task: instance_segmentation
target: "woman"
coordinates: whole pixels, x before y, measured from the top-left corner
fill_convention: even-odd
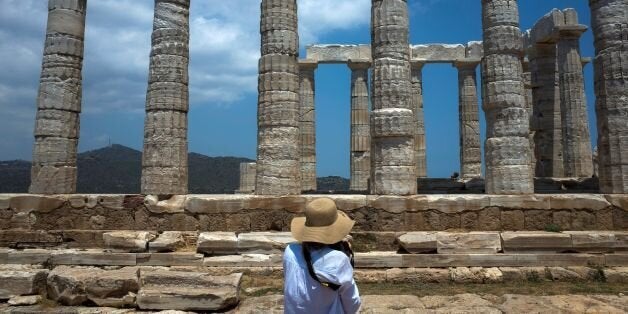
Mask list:
[[[292,243],[286,248],[283,259],[284,275],[284,313],[357,313],[361,303],[357,286],[353,278],[353,254],[347,237],[355,223],[346,214],[338,210],[333,200],[326,198],[320,198],[309,203],[305,210],[305,217],[298,217],[293,219],[291,225],[291,233],[298,243]]]

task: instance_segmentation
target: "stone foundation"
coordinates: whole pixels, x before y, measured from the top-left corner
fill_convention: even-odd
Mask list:
[[[302,212],[307,201],[322,196],[316,195],[269,197],[246,195],[198,195],[176,196],[169,199],[137,195],[60,195],[52,196],[17,194],[0,194],[0,230],[30,230],[34,231],[63,230],[67,233],[73,230],[101,231],[105,230],[198,231],[225,231],[240,232],[263,231],[287,231],[292,218]],[[565,230],[628,230],[628,195],[574,194],[538,194],[523,196],[466,195],[367,196],[363,195],[324,195],[335,200],[339,208],[349,214],[356,222],[355,231],[440,231],[454,229],[470,231]]]

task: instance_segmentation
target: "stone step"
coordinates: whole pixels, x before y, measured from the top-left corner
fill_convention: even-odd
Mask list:
[[[48,270],[36,265],[0,265],[0,299],[8,299],[17,296],[40,294],[46,293],[46,279],[48,274]]]
[[[140,289],[137,296],[137,304],[140,309],[151,310],[174,310],[197,311],[221,311],[236,306],[239,301],[239,291],[242,278],[242,274],[238,273],[225,276],[213,276],[206,273],[159,270],[149,270],[140,272]]]
[[[28,264],[102,266],[175,266],[238,267],[281,267],[281,254],[248,254],[206,256],[191,252],[155,253],[118,253],[95,249],[83,250],[27,249],[23,250],[7,249],[0,249],[0,264]],[[515,267],[532,266],[585,266],[589,265],[610,266],[628,266],[628,253],[585,254],[581,253],[557,253],[545,252],[537,253],[521,252],[515,253],[465,254],[401,254],[390,251],[379,252],[355,253],[356,267],[361,268],[429,267],[472,267],[476,266],[485,267],[511,266]]]

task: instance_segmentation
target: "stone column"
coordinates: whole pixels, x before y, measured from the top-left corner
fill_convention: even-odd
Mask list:
[[[255,191],[256,167],[256,162],[250,163],[240,163],[240,184],[239,189],[235,192],[238,194],[253,194]]]
[[[76,192],[77,174],[77,147],[78,143],[82,93],[82,72],[86,9],[86,0],[50,0],[48,6],[48,19],[41,75],[37,101],[37,111],[34,135],[35,139],[29,192],[41,194],[64,194]]]
[[[601,193],[628,193],[628,72],[627,62],[628,58],[628,40],[625,33],[628,28],[628,0],[589,0],[591,11],[592,30],[594,35],[596,55],[594,62],[596,102],[598,137],[598,154],[600,187]]]
[[[519,25],[518,3],[514,0],[482,0],[484,51],[485,55],[482,62],[484,98],[483,107],[486,115],[487,125],[487,138],[485,146],[486,176],[486,190],[488,194],[530,194],[534,192],[532,172],[530,168],[529,117],[525,106],[525,94],[522,78],[522,43]]]
[[[535,122],[533,107],[532,79],[532,74],[530,68],[530,61],[525,57],[522,61],[523,71],[523,78],[525,95],[526,103],[526,108],[530,121],[530,131],[529,135],[530,147],[530,164],[533,177],[534,175],[536,165],[535,148],[534,135],[534,131],[537,128]]]
[[[299,126],[300,134],[300,156],[301,178],[301,191],[317,191],[316,160],[316,143],[315,120],[315,71],[318,65],[317,61],[305,60],[299,60],[300,76],[300,89],[299,93],[300,101],[299,114],[300,122]]]
[[[563,158],[561,113],[558,68],[556,44],[552,42],[535,44],[529,53],[532,75],[533,111],[535,122],[535,149],[536,165],[535,174],[539,177],[564,177]]]
[[[417,193],[416,164],[414,141],[416,125],[413,103],[411,98],[409,32],[408,8],[406,0],[372,0],[372,41],[371,45],[373,62],[372,93],[373,109],[371,117],[371,133],[372,137],[371,162],[371,193],[389,195],[408,195]]]
[[[459,99],[459,120],[460,142],[460,178],[467,179],[480,178],[482,175],[482,169],[480,139],[479,109],[477,93],[477,82],[476,69],[479,61],[457,61],[454,66],[458,69]]]
[[[155,0],[155,6],[152,39],[152,48],[150,58],[149,80],[146,104],[146,114],[144,130],[144,148],[142,162],[142,171],[141,188],[142,194],[154,194],[158,195],[175,194],[188,194],[188,143],[187,139],[189,98],[188,93],[189,37],[189,12],[190,0]]]
[[[350,174],[350,191],[356,191],[360,192],[369,190],[369,185],[371,161],[370,157],[371,139],[369,120],[369,101],[368,78],[368,71],[371,65],[370,60],[367,59],[363,60],[349,60],[348,65],[351,70],[351,131]]]
[[[262,195],[272,195],[301,194],[301,170],[299,144],[299,88],[298,41],[297,0],[261,0],[261,22],[260,26],[261,40],[261,57],[259,63],[258,132],[256,193]]]
[[[579,38],[588,28],[583,25],[578,26],[564,26],[559,28],[560,35],[558,43],[558,57],[560,81],[563,146],[564,174],[568,177],[591,177],[593,173],[592,153],[587,112],[583,68],[580,52]]]
[[[426,136],[424,120],[423,97],[422,70],[425,63],[424,61],[411,61],[411,75],[412,97],[414,115],[416,119],[415,150],[417,178],[426,178],[427,176],[426,139]]]

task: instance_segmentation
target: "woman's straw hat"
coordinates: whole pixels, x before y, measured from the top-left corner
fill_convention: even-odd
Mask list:
[[[355,222],[348,217],[344,212],[338,210],[334,201],[328,198],[320,198],[312,201],[306,206],[305,213],[305,217],[297,217],[292,220],[291,227],[291,232],[294,238],[300,242],[316,242],[326,244],[334,244],[344,239],[350,232]]]

